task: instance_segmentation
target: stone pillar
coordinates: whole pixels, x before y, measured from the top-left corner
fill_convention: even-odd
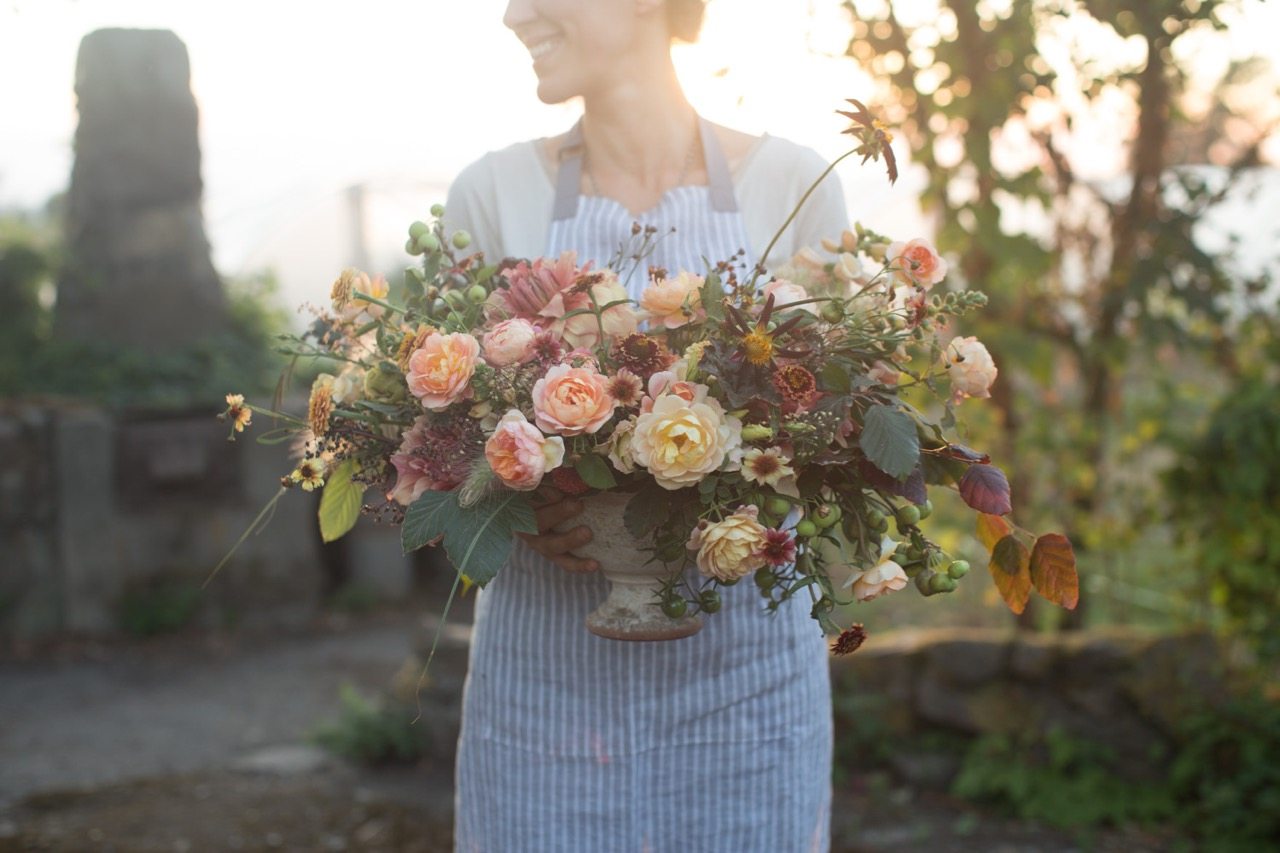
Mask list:
[[[76,72],[79,117],[67,216],[68,268],[59,287],[55,326],[60,339],[139,347],[154,352],[175,349],[227,328],[228,314],[225,296],[212,262],[203,220],[197,107],[190,88],[190,69],[186,47],[173,32],[162,30],[103,29],[87,35],[81,42]]]

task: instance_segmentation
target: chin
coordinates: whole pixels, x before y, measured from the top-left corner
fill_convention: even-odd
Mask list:
[[[563,103],[582,93],[575,87],[567,86],[562,82],[551,79],[540,79],[536,90],[537,96],[541,102],[550,105]]]

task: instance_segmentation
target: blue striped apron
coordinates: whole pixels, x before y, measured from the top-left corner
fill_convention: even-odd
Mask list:
[[[676,641],[637,643],[601,639],[587,632],[583,620],[607,595],[603,576],[566,573],[517,540],[510,563],[478,596],[457,756],[455,842],[458,852],[619,853],[827,851],[829,844],[832,742],[830,693],[825,642],[804,596],[770,615],[750,579],[722,591],[723,610],[705,617],[701,633]],[[725,259],[749,244],[726,162],[708,122],[699,120],[710,186],[676,186],[653,208],[636,218],[612,198],[580,195],[581,156],[569,156],[561,164],[546,255],[574,248],[580,260],[606,264],[630,233],[633,220],[667,233],[648,262],[672,270],[705,271],[705,259]],[[638,298],[646,277],[643,270],[627,283],[632,298]]]

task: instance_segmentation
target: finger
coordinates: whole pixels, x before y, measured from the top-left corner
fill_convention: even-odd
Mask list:
[[[582,501],[577,500],[563,500],[547,505],[534,511],[539,533],[545,534],[581,513],[583,509]]]
[[[552,559],[553,562],[562,569],[568,572],[578,574],[582,574],[594,572],[599,569],[599,565],[597,561],[586,558],[582,558],[572,555],[566,554]]]
[[[533,549],[544,556],[554,559],[571,551],[591,541],[592,533],[587,526],[578,526],[568,531],[559,533],[552,533],[533,536],[522,534]]]
[[[547,484],[543,484],[533,493],[536,501],[535,509],[550,505],[558,502],[564,500],[565,496],[564,494],[552,486]]]

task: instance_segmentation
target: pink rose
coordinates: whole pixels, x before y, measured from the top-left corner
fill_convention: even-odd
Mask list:
[[[590,368],[561,364],[553,367],[533,386],[532,395],[536,424],[545,432],[571,436],[594,433],[610,419],[617,404],[607,391],[608,378]]]
[[[484,335],[484,357],[487,363],[496,366],[505,366],[530,361],[534,354],[534,341],[538,331],[534,325],[525,319],[516,318],[500,322]]]
[[[762,308],[771,295],[774,299],[774,310],[798,303],[803,302],[811,298],[803,287],[786,279],[775,278],[763,287],[758,305]],[[811,314],[816,314],[816,303],[808,302],[802,305],[797,305],[798,309],[803,310]]]
[[[674,278],[655,280],[641,293],[640,306],[650,321],[670,329],[678,328],[691,322],[705,319],[705,312],[702,307],[700,293],[704,281],[703,277],[686,272],[681,272]]]
[[[511,409],[499,422],[495,431],[485,444],[485,456],[495,474],[508,487],[514,490],[525,491],[536,489],[547,472],[559,466],[564,459],[564,441],[558,436],[547,437],[536,427],[528,422],[519,410]]]
[[[407,387],[426,409],[437,411],[446,408],[453,403],[470,395],[470,381],[479,358],[479,344],[473,336],[461,333],[447,334],[433,333],[408,358]]]
[[[886,259],[900,278],[927,289],[945,278],[948,268],[947,262],[940,256],[928,240],[920,238],[904,243],[900,241],[889,244]]]

